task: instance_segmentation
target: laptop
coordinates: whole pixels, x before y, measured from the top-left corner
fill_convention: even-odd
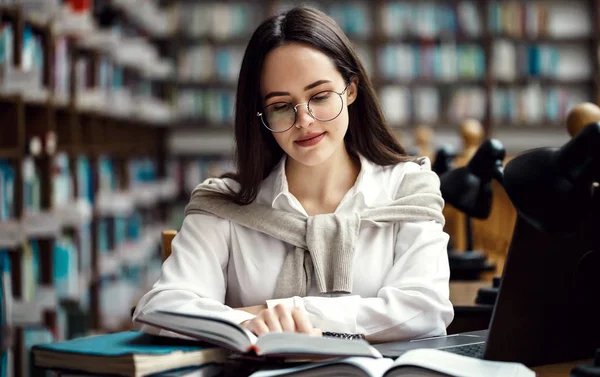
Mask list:
[[[600,195],[594,195],[588,208],[592,214],[575,217],[567,216],[563,218],[564,226],[557,231],[542,230],[527,220],[519,213],[504,268],[498,295],[493,311],[488,330],[464,333],[440,337],[374,345],[385,357],[396,357],[409,350],[417,348],[435,348],[488,360],[520,362],[530,367],[541,365],[593,358],[596,348],[600,348],[600,255]],[[505,171],[505,182],[511,172],[509,162]],[[520,203],[513,201],[515,207],[520,208]],[[506,189],[510,196],[510,186]]]

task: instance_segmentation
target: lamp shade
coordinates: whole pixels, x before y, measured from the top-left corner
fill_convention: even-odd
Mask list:
[[[519,214],[532,225],[541,231],[564,233],[575,232],[580,226],[580,222],[585,220],[582,214],[588,213],[588,207],[591,203],[592,185],[600,179],[600,123],[593,123],[584,128],[581,132],[560,148],[541,148],[529,151],[515,158],[508,163],[505,169],[505,188],[508,195]]]
[[[455,153],[452,147],[445,145],[440,148],[435,155],[435,159],[432,165],[432,170],[440,176],[444,174],[452,169],[452,160],[455,156]]]
[[[502,182],[503,177],[502,162],[505,156],[505,151],[501,141],[494,139],[484,141],[466,166],[449,171],[441,175],[440,179],[441,185],[441,192],[445,201],[471,217],[483,219],[488,217],[491,210],[492,202],[492,188],[491,181],[493,177]]]

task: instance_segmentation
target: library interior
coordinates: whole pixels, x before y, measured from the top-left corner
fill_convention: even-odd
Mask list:
[[[422,376],[600,376],[600,243],[596,239],[600,223],[600,45],[600,0],[229,0],[0,0],[0,377],[59,376],[303,376],[307,375],[408,376],[418,368]],[[314,8],[332,18],[350,41],[373,86],[388,128],[410,157],[427,157],[439,183],[448,242],[449,298],[454,314],[443,340],[472,336],[477,351],[440,352],[452,343],[403,350],[403,343],[371,344],[361,335],[323,332],[322,343],[253,335],[239,323],[223,324],[213,318],[161,312],[133,315],[140,300],[156,283],[182,225],[193,190],[208,179],[236,171],[236,94],[239,72],[252,34],[266,19],[299,6]],[[132,318],[162,328],[161,335],[144,334]]]

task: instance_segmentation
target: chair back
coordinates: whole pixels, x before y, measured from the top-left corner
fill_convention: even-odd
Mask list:
[[[163,230],[162,233],[161,237],[162,241],[162,258],[163,262],[170,256],[172,248],[171,249],[172,242],[178,231],[174,230]]]

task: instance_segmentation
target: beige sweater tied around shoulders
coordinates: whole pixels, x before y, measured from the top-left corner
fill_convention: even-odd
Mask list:
[[[294,250],[286,255],[276,283],[275,298],[283,298],[295,296],[306,296],[310,288],[313,268],[318,291],[322,294],[351,293],[353,284],[352,280],[354,247],[360,229],[368,227],[379,227],[390,226],[397,222],[434,221],[444,224],[442,212],[444,204],[440,191],[440,183],[437,174],[431,171],[429,160],[423,157],[415,161],[422,166],[421,170],[405,173],[394,199],[384,206],[366,209],[359,213],[345,214],[323,214],[307,217],[283,211],[254,202],[241,206],[225,199],[217,198],[213,194],[223,191],[210,179],[195,188],[185,209],[185,215],[194,214],[211,214],[243,226],[269,235],[295,246]]]

